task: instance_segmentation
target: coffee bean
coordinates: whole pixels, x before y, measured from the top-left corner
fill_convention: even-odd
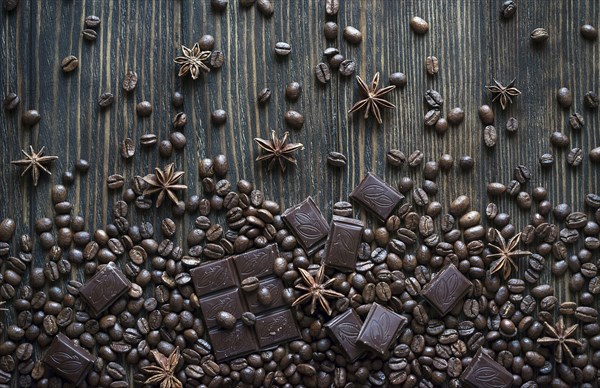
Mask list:
[[[316,77],[319,82],[323,84],[325,84],[329,82],[331,78],[331,72],[328,65],[326,64],[321,62],[315,67],[315,71]]]
[[[107,179],[107,184],[108,188],[113,190],[122,188],[124,184],[124,178],[122,175],[118,174],[111,174]]]
[[[390,84],[395,86],[399,88],[402,88],[406,86],[407,82],[407,76],[403,73],[399,72],[395,72],[390,75],[388,81]]]
[[[220,68],[224,65],[225,57],[225,56],[223,52],[219,50],[213,50],[211,54],[209,62],[210,66],[214,69],[218,69]]]
[[[600,104],[600,98],[596,92],[592,91],[588,91],[584,96],[584,105],[589,109],[597,109]]]
[[[423,189],[421,188],[415,188],[412,193],[413,201],[416,205],[420,207],[427,206],[429,203],[429,199],[427,195]]]
[[[502,5],[501,10],[501,14],[504,19],[509,19],[513,17],[516,12],[517,8],[517,6],[514,0],[506,0]]]
[[[583,160],[583,151],[579,148],[575,148],[571,149],[567,156],[567,162],[571,167],[575,167],[580,165]]]
[[[346,59],[340,63],[339,70],[340,74],[341,74],[346,77],[354,74],[356,69],[356,62],[352,60],[348,59]]]
[[[587,24],[580,26],[580,33],[584,39],[591,41],[595,41],[596,40],[598,36],[598,32],[596,28],[591,25]]]
[[[218,12],[224,12],[227,7],[229,0],[211,0],[211,6],[213,9],[214,10]]]
[[[12,238],[16,229],[16,224],[14,220],[10,218],[4,218],[0,223],[0,241],[9,242]]]
[[[231,313],[224,311],[219,311],[216,315],[215,319],[217,324],[218,325],[222,328],[226,330],[230,330],[234,328],[236,320],[236,319]]]
[[[21,121],[24,126],[30,127],[36,124],[40,121],[41,117],[40,113],[36,110],[32,109],[26,111],[22,113],[21,117]]]
[[[110,106],[114,102],[114,98],[113,94],[108,92],[104,92],[98,97],[97,101],[98,105],[102,108],[106,108]]]
[[[530,37],[532,42],[536,44],[540,44],[545,42],[549,39],[549,35],[546,29],[542,28],[536,28],[531,32]]]
[[[340,6],[340,0],[326,0],[325,5],[326,14],[330,16],[335,16],[338,14]]]
[[[519,126],[517,118],[511,117],[507,120],[506,125],[506,131],[511,134],[516,133],[518,130]]]
[[[260,104],[265,104],[270,99],[271,95],[272,94],[270,89],[268,88],[264,88],[260,90],[257,96],[257,100],[259,103]]]
[[[157,136],[154,134],[145,134],[140,137],[140,143],[141,145],[146,147],[151,146],[157,143]]]
[[[520,183],[524,183],[531,179],[532,175],[528,167],[524,165],[519,165],[513,169],[513,175],[514,179]]]
[[[392,149],[386,153],[386,160],[389,164],[393,166],[398,167],[402,166],[406,161],[406,157],[404,153],[401,151],[396,149]]]
[[[584,306],[580,306],[575,309],[575,317],[579,320],[585,323],[588,323],[597,322],[598,318],[598,311],[595,309],[591,307]]]
[[[354,45],[359,44],[362,40],[362,34],[359,30],[352,26],[347,26],[344,28],[343,35],[344,39],[349,43]]]
[[[222,109],[218,109],[211,112],[211,120],[213,124],[218,125],[224,125],[227,119],[227,112]]]
[[[491,182],[493,183],[488,183],[486,189],[488,195],[493,196],[498,196],[502,194],[506,191],[506,186],[501,183],[497,182]]]
[[[293,129],[298,130],[303,127],[304,121],[304,117],[299,112],[292,110],[288,110],[284,115],[284,119],[286,123],[289,127]]]
[[[78,67],[79,63],[79,62],[78,58],[72,55],[70,55],[66,57],[61,61],[61,69],[66,73],[70,72],[74,70]]]
[[[90,15],[85,18],[85,22],[84,23],[87,28],[95,29],[99,27],[101,23],[101,19],[97,16],[93,15]]]
[[[469,171],[473,169],[474,165],[474,160],[471,156],[465,155],[459,159],[459,167],[464,171]]]
[[[600,163],[600,147],[597,147],[590,150],[589,155],[588,155],[591,162],[596,163]]]
[[[429,24],[423,19],[417,16],[414,17],[410,19],[410,26],[416,34],[422,35],[428,32],[429,28]]]
[[[328,154],[327,159],[328,164],[334,167],[345,167],[347,162],[346,156],[344,154],[337,152],[333,151]]]
[[[18,6],[19,2],[19,0],[4,0],[3,5],[4,10],[8,12],[13,11]],[[8,383],[8,381],[4,382],[2,383]]]
[[[198,41],[199,46],[201,51],[212,51],[215,45],[215,39],[212,35],[208,34],[206,34],[201,37]]]
[[[424,119],[424,124],[426,127],[430,127],[435,125],[440,118],[441,114],[440,110],[436,109],[431,109],[425,114]]]
[[[291,47],[288,43],[284,42],[277,42],[275,46],[275,53],[279,56],[285,56],[289,55],[291,51]]]
[[[489,125],[484,128],[484,143],[486,147],[491,148],[495,147],[497,143],[497,132],[494,126],[493,125]]]
[[[123,79],[122,83],[122,87],[125,92],[132,92],[136,88],[138,80],[138,76],[136,72],[132,70],[128,70]]]
[[[272,1],[270,0],[257,0],[257,8],[262,15],[266,17],[269,17],[273,15],[274,11],[274,5]]]
[[[435,90],[429,89],[428,89],[425,94],[425,100],[428,105],[432,108],[436,109],[440,109],[442,106],[444,101],[440,93]]]
[[[584,127],[585,123],[583,116],[579,113],[575,112],[569,116],[569,121],[570,127],[574,130],[580,130]]]
[[[78,159],[75,163],[75,168],[78,172],[82,174],[87,173],[88,169],[89,171],[90,166],[88,161],[84,159]]]
[[[149,116],[152,112],[153,109],[151,103],[148,101],[141,101],[143,102],[139,102],[136,106],[136,111],[137,115],[141,117],[145,117]]]
[[[426,59],[425,64],[426,70],[429,75],[437,75],[439,71],[439,62],[436,56],[428,56]]]
[[[353,212],[352,205],[348,202],[344,201],[340,201],[333,204],[333,213],[336,215],[344,217],[352,217]]]
[[[3,106],[5,110],[10,111],[14,110],[18,107],[20,100],[17,94],[13,92],[9,92],[5,97],[3,101]]]
[[[552,166],[554,162],[554,158],[552,154],[547,153],[542,155],[541,155],[539,159],[539,164],[540,162],[541,167],[546,168]]]
[[[573,99],[573,97],[569,89],[565,87],[562,87],[558,89],[556,97],[559,104],[562,108],[568,108],[572,105]]]
[[[455,107],[450,110],[447,114],[447,119],[449,123],[453,125],[457,125],[461,123],[464,119],[465,114],[463,109],[459,107]]]
[[[415,150],[414,152],[410,154],[407,160],[410,167],[416,167],[420,165],[424,157],[423,153],[419,150]]]
[[[323,30],[324,35],[327,40],[332,40],[336,39],[339,32],[339,28],[338,24],[332,21],[329,21],[325,23]]]
[[[82,35],[84,39],[91,42],[91,41],[95,41],[97,38],[97,32],[94,30],[89,28],[82,30]]]
[[[481,105],[478,109],[478,114],[481,122],[485,125],[492,125],[494,122],[494,113],[492,109],[489,105]]]
[[[242,280],[241,285],[242,290],[245,292],[253,292],[257,290],[259,286],[259,279],[255,277],[250,277]]]
[[[126,138],[122,141],[120,149],[121,157],[125,159],[129,159],[133,157],[135,154],[135,145],[132,139],[130,138]]]

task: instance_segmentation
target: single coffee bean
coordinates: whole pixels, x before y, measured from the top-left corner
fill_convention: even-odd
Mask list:
[[[274,11],[274,5],[272,1],[270,0],[257,0],[257,8],[262,15],[266,17],[269,17],[273,15]]]
[[[347,160],[345,155],[341,153],[333,151],[328,154],[327,159],[328,164],[334,167],[345,167],[347,163]]]
[[[596,163],[600,163],[600,147],[597,147],[589,151],[589,158],[591,162]]]
[[[561,87],[558,91],[556,97],[558,102],[560,106],[564,108],[568,108],[571,106],[573,101],[573,97],[569,89],[565,87]]]
[[[214,69],[218,69],[222,67],[224,65],[225,57],[224,53],[222,51],[218,50],[214,50],[211,54],[209,62],[210,66]]]
[[[169,141],[172,145],[175,150],[182,150],[185,146],[187,142],[187,140],[185,136],[182,132],[176,131],[172,131],[169,137]],[[160,148],[159,151],[160,153]]]
[[[399,88],[402,88],[406,86],[407,82],[407,76],[403,73],[399,72],[395,72],[390,75],[388,80],[390,84],[395,86]]]
[[[219,311],[216,315],[215,319],[217,324],[218,325],[222,328],[226,330],[232,330],[235,325],[236,319],[231,313],[224,311]]]
[[[112,93],[108,92],[104,92],[98,97],[97,101],[98,105],[102,108],[106,108],[110,106],[114,101],[114,96]]]
[[[172,93],[171,101],[172,105],[176,108],[179,108],[184,105],[183,104],[184,100],[183,96],[180,92],[176,91]]]
[[[584,96],[584,105],[589,109],[597,109],[600,104],[600,98],[596,92],[592,91],[588,91]]]
[[[224,125],[227,119],[227,112],[222,109],[218,109],[211,112],[211,120],[213,124],[218,125]]]
[[[468,155],[463,155],[459,160],[459,167],[464,171],[471,171],[473,168],[475,163],[473,158],[472,157]]]
[[[415,188],[412,193],[413,201],[417,206],[422,207],[427,206],[429,203],[429,199],[425,191],[421,188]]]
[[[441,108],[443,104],[443,99],[440,93],[435,90],[431,89],[428,89],[425,94],[425,100],[428,105],[432,108],[437,109],[441,109]]]
[[[421,164],[424,157],[423,153],[419,150],[415,150],[414,152],[409,155],[407,160],[410,167],[416,167],[420,165]]]
[[[553,155],[549,153],[544,153],[546,154],[541,155],[539,159],[539,164],[540,162],[541,167],[546,168],[552,166],[554,162],[554,157]]]
[[[352,26],[347,26],[344,28],[343,35],[344,39],[349,43],[354,45],[359,44],[362,40],[362,34],[359,30]]]
[[[580,130],[584,127],[585,123],[583,117],[580,113],[576,112],[569,116],[569,122],[571,129],[576,130]]]
[[[139,102],[136,106],[136,111],[137,115],[141,117],[145,117],[149,116],[152,112],[153,109],[151,103],[148,101],[141,101],[143,102]]]
[[[493,125],[489,125],[484,128],[484,143],[486,147],[491,148],[495,147],[497,143],[497,132],[494,126]]]
[[[284,42],[277,42],[275,46],[275,53],[279,56],[285,56],[289,55],[291,51],[291,47],[288,43]]]
[[[575,167],[580,165],[582,163],[583,159],[583,152],[581,148],[574,148],[572,149],[571,149],[567,156],[567,162],[571,167]]]
[[[513,175],[514,179],[520,183],[524,183],[529,180],[531,179],[532,175],[528,167],[524,165],[519,165],[513,169]]]
[[[344,217],[352,217],[353,211],[352,206],[349,202],[343,201],[338,201],[340,202],[336,202],[333,206],[333,213],[336,215]]]
[[[494,122],[494,113],[492,109],[489,105],[481,105],[478,109],[478,114],[481,122],[485,125],[492,125]]]
[[[293,129],[298,130],[303,127],[304,121],[304,117],[299,112],[292,110],[288,110],[284,115],[284,119],[286,123],[289,127]]]
[[[398,167],[402,166],[406,161],[406,157],[404,153],[402,151],[395,149],[391,149],[386,155],[386,160],[389,164],[393,166]]]
[[[338,14],[340,6],[340,0],[326,0],[325,5],[326,14],[330,16],[335,16]]]
[[[17,94],[13,92],[9,92],[5,97],[3,101],[3,106],[5,110],[10,111],[14,110],[18,107],[20,100]]]
[[[213,170],[217,177],[223,177],[228,174],[229,167],[227,159],[225,155],[221,154],[214,156],[212,160],[213,162]]]
[[[249,326],[253,326],[256,322],[256,317],[253,313],[249,312],[244,312],[242,315],[241,320],[244,325]]]
[[[302,92],[302,88],[300,84],[300,83],[294,81],[287,84],[287,85],[285,89],[285,96],[292,102],[297,100],[300,96]]]
[[[425,64],[426,70],[429,75],[434,75],[438,74],[439,70],[439,61],[437,57],[433,56],[428,56],[426,59]]]
[[[212,35],[208,34],[206,34],[201,37],[198,41],[199,46],[201,51],[212,51],[215,45],[215,39]]]
[[[135,154],[135,145],[132,139],[128,137],[122,141],[120,149],[121,157],[125,159],[128,159],[132,158]]]
[[[245,278],[241,283],[241,287],[244,292],[253,292],[257,290],[259,286],[260,283],[258,278],[254,277],[248,277],[250,278]]]
[[[272,93],[270,89],[268,88],[264,88],[260,90],[257,96],[257,100],[259,103],[260,104],[265,104],[270,98]]]
[[[140,144],[143,146],[148,147],[146,146],[151,146],[157,143],[157,136],[154,134],[145,134],[140,137]]]
[[[0,223],[0,241],[9,242],[12,238],[16,229],[16,224],[14,220],[10,218],[4,218]]]
[[[542,28],[536,28],[531,32],[530,37],[532,42],[536,44],[540,44],[545,42],[549,39],[549,35],[546,29]]]
[[[107,179],[107,184],[108,188],[113,190],[122,188],[125,180],[123,176],[119,174],[112,174],[114,175],[110,175]]]
[[[24,126],[30,127],[36,124],[40,121],[41,117],[40,113],[37,110],[31,109],[22,113],[21,117],[21,121]]]
[[[87,16],[84,23],[87,28],[95,29],[99,27],[101,23],[101,19],[98,16],[94,15],[91,15]]]
[[[18,6],[19,2],[19,0],[4,0],[3,3],[3,7],[5,11],[13,11]],[[7,381],[3,383],[8,383],[8,381]]]
[[[315,72],[317,80],[321,83],[324,84],[328,83],[331,79],[331,72],[329,67],[327,64],[320,62],[315,68]]]
[[[173,145],[170,140],[162,140],[159,145],[159,153],[161,157],[166,158],[170,157],[172,155],[173,149]]]
[[[440,118],[441,114],[440,110],[436,109],[431,109],[425,114],[424,119],[424,124],[426,127],[430,127],[435,125]]]
[[[227,7],[229,0],[211,0],[211,5],[212,9],[218,12],[224,12]]]
[[[354,74],[356,69],[356,63],[354,60],[346,59],[340,63],[339,70],[340,74],[341,74],[346,77]]]
[[[596,40],[598,36],[598,32],[596,28],[594,26],[587,24],[580,26],[580,33],[584,39],[592,41]]]
[[[518,121],[516,118],[512,117],[511,117],[507,120],[506,125],[506,131],[511,134],[517,132],[519,127]]]
[[[506,0],[502,5],[501,10],[501,14],[504,19],[509,19],[513,17],[517,10],[517,6],[514,0]]]
[[[336,39],[339,32],[339,28],[338,24],[332,21],[329,21],[325,23],[323,30],[324,35],[327,40],[334,40]]]
[[[447,118],[448,122],[452,125],[459,125],[464,120],[465,114],[463,109],[459,107],[456,107],[447,112]]]
[[[132,92],[136,88],[138,80],[138,75],[135,71],[131,70],[129,70],[125,75],[123,80],[122,83],[122,87],[125,92]]]
[[[498,196],[503,194],[506,190],[506,186],[501,183],[497,182],[492,182],[487,184],[486,188],[488,195],[493,196]]]
[[[417,16],[414,17],[410,19],[410,26],[414,32],[420,35],[422,35],[428,32],[429,28],[429,24],[423,19]]]
[[[447,120],[445,118],[441,117],[437,120],[437,121],[434,126],[434,129],[438,135],[442,135],[446,133],[448,129],[449,125]]]
[[[95,41],[97,38],[97,32],[94,30],[89,28],[82,30],[82,37],[88,41]]]
[[[553,132],[550,137],[550,142],[556,147],[560,148],[564,148],[568,146],[570,142],[569,138],[564,133],[560,132]]]
[[[70,72],[74,70],[78,67],[79,63],[79,62],[78,58],[72,55],[70,55],[66,57],[61,61],[61,69],[66,73]]]

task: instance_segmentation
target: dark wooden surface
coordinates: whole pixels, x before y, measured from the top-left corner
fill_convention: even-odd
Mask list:
[[[30,231],[35,218],[52,215],[50,188],[79,157],[89,160],[92,168],[69,189],[69,198],[74,204],[74,214],[84,215],[90,230],[110,222],[110,207],[120,194],[107,191],[106,178],[117,171],[126,176],[143,175],[170,162],[186,172],[187,196],[200,191],[197,168],[198,159],[225,152],[230,164],[229,180],[247,178],[284,206],[291,206],[311,194],[328,218],[334,202],[345,199],[367,171],[374,171],[394,186],[406,174],[421,184],[421,169],[393,168],[385,163],[385,153],[392,147],[408,153],[420,148],[428,162],[447,152],[456,159],[468,153],[477,161],[473,173],[461,173],[457,167],[438,177],[439,193],[434,199],[446,206],[460,193],[471,196],[474,209],[484,210],[487,200],[484,183],[492,181],[509,182],[516,164],[530,165],[534,175],[526,190],[541,185],[549,189],[552,203],[564,202],[582,210],[584,193],[599,192],[598,167],[589,163],[587,152],[600,144],[599,113],[583,108],[583,93],[600,89],[600,45],[582,39],[578,29],[583,23],[599,24],[600,3],[593,1],[518,1],[518,12],[510,21],[502,21],[499,11],[502,0],[484,2],[472,0],[449,1],[343,0],[337,20],[341,29],[350,24],[363,31],[363,43],[353,47],[340,38],[328,43],[321,32],[326,18],[323,1],[275,1],[275,16],[265,19],[255,7],[244,9],[232,0],[224,13],[214,14],[208,0],[106,1],[65,0],[47,1],[22,0],[16,11],[1,13],[0,78],[3,95],[14,90],[22,99],[17,113],[0,112],[0,162],[3,168],[0,183],[0,218],[10,216],[18,221],[17,235]],[[358,97],[355,79],[334,74],[329,85],[318,85],[312,70],[321,59],[324,48],[337,46],[343,55],[358,62],[357,73],[368,80],[379,70],[385,83],[391,72],[402,71],[408,75],[408,86],[389,95],[398,108],[385,113],[382,127],[346,112]],[[271,129],[286,130],[283,115],[290,108],[305,115],[304,128],[290,131],[292,141],[304,143],[306,149],[298,154],[298,166],[284,173],[270,172],[254,161],[259,152],[252,138],[269,136]],[[224,67],[196,80],[177,78],[178,66],[172,63],[182,44],[190,46],[204,34],[212,34],[226,58]],[[494,103],[499,139],[496,149],[486,150],[482,143],[483,128],[477,116],[477,107],[492,100],[484,88],[495,78],[508,83],[513,77],[522,93],[504,113]],[[153,132],[161,139],[167,138],[175,111],[171,105],[171,93],[179,89],[185,97],[184,111],[188,116],[186,149],[168,159],[159,159],[157,149],[139,150],[139,136]],[[427,88],[439,89],[445,99],[444,110],[460,105],[467,112],[465,122],[441,136],[423,127],[422,119],[426,109],[422,96]],[[8,164],[30,145],[47,147],[47,153],[61,157],[52,167],[52,177],[44,176],[34,189],[29,176],[20,178],[21,170]],[[566,164],[566,151],[553,149],[548,140],[552,131],[564,131],[570,137],[572,147],[579,146],[587,153],[582,165],[573,169]],[[519,228],[526,225],[531,213],[518,210],[513,200],[504,197],[496,201]],[[90,43],[80,37],[86,15],[97,14],[102,20],[97,41]],[[136,141],[136,155],[130,163],[121,159],[117,146],[127,135]],[[136,70],[140,79],[136,91],[128,96],[121,90],[122,77],[128,69]],[[30,130],[21,126],[19,113],[29,108],[40,110],[43,119]],[[326,153],[335,150],[348,156],[348,167],[339,171],[326,166]],[[565,85],[575,95],[572,109],[561,109],[555,101],[556,90]],[[409,19],[418,14],[432,25],[426,36],[418,36],[409,29]],[[304,88],[299,102],[291,103],[282,95],[286,83],[299,81]],[[541,47],[533,47],[528,36],[535,27],[547,27],[551,38]],[[435,79],[427,76],[423,65],[428,54],[439,57],[441,71]],[[568,114],[581,111],[587,124],[580,134],[568,129]],[[59,61],[71,53],[81,59],[78,71],[64,75]],[[104,112],[98,108],[95,98],[105,90],[115,94],[115,104]],[[210,111],[220,108],[229,112],[227,124],[216,129],[210,122]],[[272,49],[277,41],[287,41],[293,46],[290,57],[276,59]],[[148,119],[135,116],[135,103],[150,100],[155,111]],[[536,160],[544,152],[555,153],[556,164],[544,173]],[[256,93],[266,85],[274,91],[268,106],[258,107]],[[509,116],[518,118],[520,127],[518,134],[509,137],[504,129]],[[559,300],[570,300],[569,290],[557,282]],[[192,220],[186,217],[178,235],[182,242]],[[139,218],[153,220],[154,211]],[[547,274],[543,279],[555,283]]]

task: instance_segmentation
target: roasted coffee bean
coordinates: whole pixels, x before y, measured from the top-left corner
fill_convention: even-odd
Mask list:
[[[583,38],[590,41],[594,41],[598,38],[598,33],[597,29],[593,26],[588,24],[585,24],[580,27],[580,33]]]
[[[154,134],[145,134],[140,137],[140,144],[147,147],[156,144],[158,140],[156,135]]]
[[[492,109],[489,105],[481,105],[478,109],[478,114],[481,122],[485,125],[492,125],[494,122],[494,113]]]
[[[349,43],[354,45],[359,44],[362,40],[362,34],[359,30],[352,26],[347,26],[344,28],[343,35],[344,39]]]
[[[323,30],[324,35],[327,40],[332,40],[336,39],[339,32],[339,28],[338,24],[332,21],[329,21],[325,23]]]
[[[568,108],[572,105],[573,99],[573,97],[569,89],[565,87],[560,87],[562,88],[559,88],[556,95],[557,101],[562,108]]]
[[[515,180],[522,184],[526,182],[531,179],[532,174],[528,167],[524,165],[519,165],[513,169],[513,176]]]
[[[420,165],[424,157],[423,153],[419,150],[415,150],[414,152],[409,155],[407,160],[410,167],[416,167]]]
[[[437,57],[433,56],[428,56],[426,59],[425,64],[426,70],[429,75],[437,75],[439,71],[439,62]]]
[[[417,16],[414,17],[410,19],[410,26],[414,32],[420,35],[422,35],[428,32],[429,28],[429,24],[423,19]]]
[[[386,160],[389,164],[393,166],[398,167],[402,166],[406,161],[406,157],[404,153],[401,151],[396,149],[392,149],[386,153]]]
[[[542,155],[541,155],[539,159],[540,166],[544,168],[546,168],[552,166],[554,162],[554,157],[552,154],[546,153]]]
[[[153,109],[151,103],[148,101],[140,101],[136,106],[136,112],[138,116],[142,117],[146,117],[150,115],[151,114]]]
[[[589,109],[597,109],[600,104],[600,98],[596,92],[592,91],[588,91],[584,96],[584,105]]]
[[[113,190],[122,188],[125,180],[123,176],[119,174],[111,174],[107,179],[107,184],[108,188]]]
[[[337,152],[333,151],[328,154],[327,159],[328,164],[334,167],[345,167],[347,162],[346,156],[344,154]]]
[[[340,74],[347,77],[352,75],[355,73],[356,69],[356,63],[354,60],[346,59],[340,63],[339,70]]]
[[[217,324],[218,325],[222,328],[226,330],[232,330],[235,325],[236,319],[231,313],[224,311],[219,311],[216,315],[215,319]]]
[[[388,81],[390,84],[395,86],[399,88],[402,88],[406,86],[407,82],[407,76],[403,73],[399,72],[395,72],[390,75]]]
[[[101,23],[101,19],[98,16],[94,15],[90,15],[85,18],[85,22],[84,23],[87,28],[90,28],[95,29],[99,27]]]
[[[317,79],[320,83],[324,84],[328,83],[331,79],[331,72],[329,67],[327,64],[320,62],[315,68],[315,74]]]
[[[340,0],[326,0],[325,5],[326,14],[330,16],[335,16],[338,14],[340,7]]]
[[[13,92],[9,92],[5,97],[3,101],[3,106],[6,111],[12,111],[16,109],[18,107],[20,100],[17,94]]]
[[[275,50],[274,48],[275,53],[279,56],[285,56],[289,55],[291,51],[291,47],[288,43],[284,42],[277,42],[275,45]]]
[[[590,151],[588,156],[589,156],[590,161],[594,163],[600,163],[600,147],[596,147]]]
[[[41,117],[40,113],[36,110],[35,109],[31,109],[22,113],[21,118],[21,123],[25,126],[30,127],[36,124],[40,121]]]
[[[9,242],[12,238],[16,229],[16,224],[14,220],[10,218],[4,218],[0,223],[0,241]]]
[[[550,140],[553,145],[560,148],[563,148],[568,146],[570,142],[569,139],[564,133],[560,132],[553,132],[551,135]]]
[[[417,206],[422,207],[427,206],[429,203],[429,199],[427,195],[423,189],[421,188],[417,188],[413,190],[412,195],[413,201]]]
[[[132,92],[136,88],[138,80],[138,76],[136,72],[132,70],[128,70],[126,73],[122,82],[122,87],[125,92]]]
[[[219,50],[213,50],[211,54],[209,62],[210,66],[214,69],[218,69],[220,68],[224,65],[225,57],[225,56],[223,52]]]
[[[501,183],[497,182],[487,183],[486,192],[487,190],[488,195],[493,196],[498,196],[503,194],[506,190],[506,186]]]
[[[66,57],[61,61],[61,69],[66,73],[70,72],[74,70],[78,67],[79,63],[79,62],[78,58],[72,55],[70,55]]]
[[[468,155],[463,155],[459,160],[459,167],[464,171],[471,171],[473,168],[475,163],[473,158],[472,157]]]
[[[464,111],[461,107],[456,107],[447,112],[447,118],[448,122],[452,125],[458,125],[463,122],[465,115]]]
[[[272,93],[270,89],[265,87],[266,88],[261,89],[259,92],[257,96],[257,100],[259,104],[264,104],[268,102],[270,98]]]
[[[536,28],[531,32],[530,37],[532,42],[536,44],[540,44],[545,42],[549,39],[549,35],[546,29],[542,28]]]
[[[284,115],[284,119],[287,125],[291,128],[295,130],[299,130],[303,126],[304,122],[304,117],[299,112],[292,110],[288,110]]]
[[[87,28],[82,31],[82,35],[85,40],[90,41],[95,41],[97,37],[97,33],[95,30],[88,28]]]
[[[253,292],[257,290],[259,286],[259,279],[255,277],[248,277],[250,278],[245,278],[241,283],[241,287],[244,292]]]
[[[428,111],[427,111],[425,115],[423,120],[426,127],[430,127],[435,125],[440,118],[441,116],[441,112],[437,109],[432,109]]]
[[[97,100],[98,105],[102,108],[106,108],[113,104],[114,98],[113,94],[108,92],[105,92],[100,95]]]
[[[595,309],[591,307],[584,306],[580,306],[575,309],[575,317],[582,322],[587,323],[597,322],[598,318],[598,311]]]
[[[567,162],[571,167],[575,167],[580,165],[582,163],[583,159],[583,152],[581,148],[574,148],[572,149],[571,149],[567,156]]]
[[[120,147],[120,151],[121,157],[125,159],[129,159],[133,157],[135,154],[135,145],[132,139],[127,137],[122,142]]]
[[[352,217],[353,213],[353,211],[351,203],[344,201],[340,201],[333,204],[333,213],[336,215],[346,217]]]
[[[4,10],[9,12],[15,10],[19,3],[19,0],[4,0],[3,2],[3,6]],[[1,382],[5,384],[9,382],[7,381],[3,382]]]
[[[291,101],[296,101],[300,96],[302,92],[302,88],[300,84],[300,83],[293,81],[295,82],[290,82],[286,87],[285,92],[285,96]]]
[[[484,128],[484,143],[486,147],[491,148],[495,147],[497,143],[497,132],[494,126],[493,125],[489,125]]]
[[[443,103],[443,99],[440,93],[435,90],[430,89],[426,91],[425,96],[425,100],[428,105],[432,108],[436,109],[440,109],[442,107]]]
[[[517,10],[517,6],[514,0],[508,0],[503,2],[501,9],[501,14],[504,19],[509,19],[513,17]]]

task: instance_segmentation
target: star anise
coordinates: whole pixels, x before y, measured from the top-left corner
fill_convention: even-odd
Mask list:
[[[165,356],[157,350],[152,350],[151,352],[158,365],[151,365],[141,368],[144,372],[149,374],[148,378],[143,384],[156,384],[160,383],[160,388],[182,388],[182,384],[175,376],[176,369],[181,357],[179,351],[179,347],[176,347],[168,357]]]
[[[155,174],[149,174],[142,178],[149,186],[143,193],[144,196],[153,194],[159,192],[156,204],[157,209],[162,203],[165,196],[168,196],[174,204],[178,204],[178,199],[174,192],[177,190],[187,189],[187,185],[177,184],[177,182],[185,173],[181,171],[174,172],[174,163],[171,163],[162,170],[158,168],[155,168]]]
[[[521,94],[521,93],[518,89],[514,87],[515,79],[512,80],[507,86],[503,86],[500,82],[494,79],[495,85],[485,86],[486,89],[491,92],[494,96],[492,102],[499,99],[502,110],[506,109],[508,103],[512,103],[511,96],[517,96]]]
[[[311,299],[311,314],[314,314],[318,302],[328,315],[331,315],[332,310],[326,298],[337,298],[345,296],[338,292],[328,289],[336,279],[330,279],[324,282],[325,278],[325,267],[323,264],[318,270],[316,275],[314,278],[306,269],[299,268],[302,280],[304,284],[297,284],[295,287],[300,290],[305,291],[305,293],[299,297],[293,302],[292,307],[305,302]]]
[[[30,170],[32,175],[33,181],[33,185],[37,186],[40,174],[40,169],[52,176],[51,172],[43,165],[55,160],[59,158],[56,156],[43,156],[45,147],[43,147],[36,153],[30,144],[30,149],[31,153],[29,155],[23,150],[20,151],[25,155],[26,158],[21,160],[11,161],[11,163],[20,166],[26,167],[20,176],[22,176]]]
[[[370,112],[374,115],[378,123],[382,125],[381,110],[383,108],[393,109],[397,107],[390,102],[382,98],[382,97],[396,88],[392,85],[379,89],[378,90],[379,78],[379,71],[373,77],[370,87],[365,83],[360,76],[357,76],[357,82],[361,91],[366,97],[353,105],[349,111],[350,114],[363,108],[365,109],[364,119],[368,119]]]
[[[519,250],[518,247],[521,237],[521,233],[520,233],[513,237],[506,243],[505,239],[498,230],[495,230],[496,234],[496,241],[500,242],[498,246],[490,243],[489,245],[497,250],[499,253],[488,254],[488,258],[493,259],[498,258],[492,262],[490,269],[490,273],[493,274],[501,270],[502,270],[502,274],[505,279],[509,277],[511,272],[511,266],[514,266],[515,270],[519,269],[513,259],[516,258],[531,255],[531,252],[527,251]]]
[[[198,43],[195,43],[191,49],[183,45],[182,46],[183,56],[175,57],[174,62],[181,65],[178,75],[181,77],[186,75],[189,72],[191,76],[194,80],[198,78],[201,70],[208,73],[210,70],[204,61],[208,60],[211,54],[211,51],[201,51]]]
[[[302,143],[287,143],[287,139],[290,133],[285,132],[283,138],[278,138],[275,131],[272,131],[271,140],[256,138],[254,140],[259,146],[263,150],[263,154],[256,158],[256,161],[269,161],[268,170],[271,170],[277,161],[282,172],[285,172],[286,168],[286,162],[296,164],[297,162],[292,153],[300,149],[305,149]]]
[[[544,345],[556,345],[554,357],[557,362],[562,363],[564,354],[566,354],[570,360],[574,357],[570,347],[577,347],[582,345],[580,341],[573,338],[568,338],[573,335],[578,326],[577,324],[574,325],[567,328],[563,321],[563,317],[561,316],[556,324],[553,326],[544,321],[544,326],[546,333],[550,336],[537,339],[537,343]]]

